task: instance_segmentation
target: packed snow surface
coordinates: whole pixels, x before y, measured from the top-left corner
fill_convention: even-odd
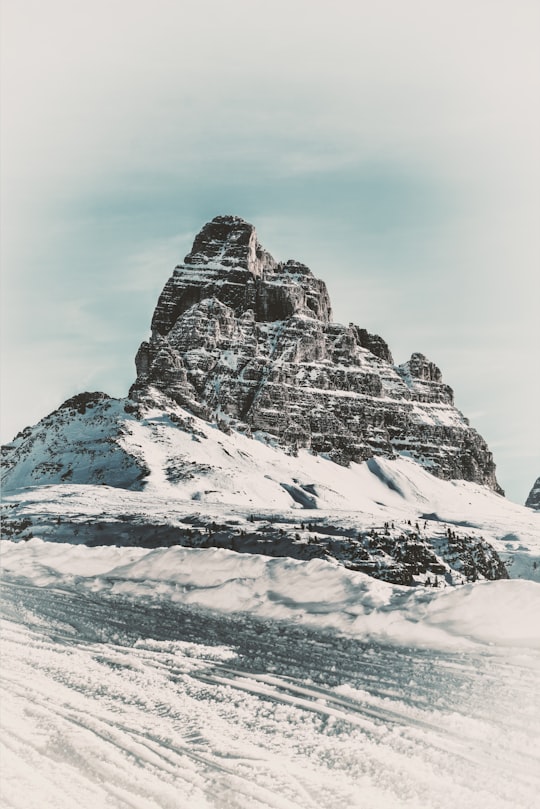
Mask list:
[[[536,806],[540,785],[540,632],[540,586],[530,581],[485,582],[441,591],[393,586],[329,562],[242,555],[221,549],[89,547],[32,540],[20,543],[2,542],[2,805],[19,809],[126,807],[145,809],[211,808],[333,809],[337,807],[513,809]]]

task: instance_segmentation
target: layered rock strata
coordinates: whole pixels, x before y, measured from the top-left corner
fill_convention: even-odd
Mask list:
[[[219,216],[203,227],[183,264],[177,267],[161,293],[153,316],[151,338],[141,344],[136,359],[137,379],[129,394],[134,400],[149,401],[155,388],[201,417],[264,437],[293,452],[302,447],[325,454],[338,463],[360,462],[374,456],[408,455],[441,478],[462,479],[487,485],[500,493],[491,452],[484,441],[454,405],[452,389],[443,382],[440,370],[421,353],[415,353],[406,364],[396,366],[385,340],[353,324],[334,324],[326,285],[298,261],[277,262],[259,244],[254,226],[235,216]]]

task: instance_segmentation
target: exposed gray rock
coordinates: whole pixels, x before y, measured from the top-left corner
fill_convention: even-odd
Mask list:
[[[220,216],[203,227],[183,265],[177,267],[161,293],[152,320],[152,337],[141,345],[136,358],[137,379],[129,396],[148,399],[150,385],[204,418],[224,421],[245,432],[259,432],[291,451],[303,446],[343,464],[380,455],[391,457],[400,454],[411,456],[439,477],[463,479],[486,485],[499,492],[492,455],[483,439],[454,406],[452,389],[443,382],[439,368],[422,354],[415,352],[407,363],[396,367],[385,340],[355,325],[344,326],[332,322],[330,301],[324,282],[315,278],[306,266],[293,260],[278,264],[260,245],[254,227],[238,217]]]
[[[540,510],[540,477],[536,479],[536,480],[526,500],[525,505],[530,508],[536,510]]]
[[[265,271],[274,271],[277,262],[259,244],[255,230],[251,225],[239,217],[233,216],[217,216],[211,222],[207,223],[196,237],[191,252],[183,259],[186,265],[208,265],[213,262],[226,267],[241,267],[249,271],[256,277],[261,277]]]
[[[388,363],[393,364],[393,358],[387,343],[378,335],[369,334],[366,329],[357,327],[352,324],[348,325],[355,330],[356,335],[359,345],[366,348],[376,356],[387,361]]]
[[[330,301],[324,282],[315,278],[308,268],[297,262],[278,263],[259,245],[254,227],[237,217],[228,216],[216,218],[204,227],[196,238],[191,253],[186,256],[184,264],[177,267],[161,293],[152,320],[152,334],[168,335],[180,316],[194,305],[213,296],[231,309],[237,317],[251,309],[256,320],[272,322],[286,319],[297,313],[329,322],[331,315]]]

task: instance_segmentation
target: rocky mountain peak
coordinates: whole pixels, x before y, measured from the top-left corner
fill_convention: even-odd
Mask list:
[[[332,322],[330,299],[324,282],[298,261],[277,262],[260,246],[254,226],[236,216],[217,216],[202,228],[183,264],[176,267],[160,295],[152,321],[152,338],[142,343],[136,357],[137,379],[129,394],[140,401],[150,401],[156,390],[203,418],[216,421],[243,432],[254,433],[295,453],[302,446],[342,464],[364,461],[376,455],[411,457],[442,478],[459,478],[485,484],[499,492],[493,459],[485,442],[453,404],[453,390],[443,382],[439,368],[421,353],[414,353],[408,362],[396,367],[385,340],[352,323],[346,326]]]
[[[436,400],[453,406],[453,390],[447,385],[443,384],[442,374],[437,365],[420,352],[415,352],[407,362],[398,366],[396,370],[407,386],[414,391],[417,399],[425,401]]]
[[[227,215],[216,217],[204,226],[196,237],[191,251],[186,257],[184,264],[178,265],[159,298],[152,321],[152,334],[166,336],[183,314],[206,299],[215,298],[233,311],[237,318],[248,312],[252,312],[256,321],[263,322],[283,321],[295,315],[305,316],[327,322],[331,320],[330,300],[324,282],[314,277],[308,267],[294,260],[278,263],[259,243],[254,226],[239,217]]]
[[[255,227],[238,216],[226,215],[216,217],[204,226],[195,238],[191,252],[184,258],[184,264],[189,265],[206,266],[215,264],[225,267],[238,267],[247,270],[256,277],[261,278],[265,271],[273,271],[276,267],[276,263],[270,254],[263,249],[258,240]]]
[[[440,369],[432,362],[426,358],[424,354],[416,352],[411,355],[410,360],[401,367],[413,377],[424,381],[437,382],[442,382],[442,375]]]

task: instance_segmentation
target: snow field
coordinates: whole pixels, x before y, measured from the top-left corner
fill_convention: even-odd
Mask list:
[[[235,432],[228,434],[178,408],[175,418],[183,423],[181,427],[160,411],[150,411],[141,421],[125,416],[119,444],[126,455],[148,470],[143,491],[131,491],[110,486],[69,484],[35,487],[9,493],[3,498],[7,509],[13,504],[18,514],[43,514],[43,536],[59,530],[47,519],[54,514],[59,523],[65,516],[96,517],[154,522],[164,525],[185,525],[187,517],[198,513],[221,524],[234,522],[245,527],[250,516],[257,515],[280,524],[325,519],[346,529],[379,527],[390,520],[398,524],[428,520],[430,533],[443,535],[446,527],[490,543],[506,563],[511,577],[540,580],[540,513],[514,504],[484,487],[462,481],[446,481],[435,478],[415,462],[403,457],[392,460],[379,458],[345,468],[303,450],[294,458],[273,447]],[[311,502],[313,508],[302,507]]]
[[[540,585],[529,579],[540,579],[540,516],[476,485],[437,480],[412,461],[376,459],[347,469],[301,451],[295,459],[265,444],[193,419],[194,430],[183,430],[156,412],[139,421],[127,419],[121,443],[126,454],[150,469],[145,491],[132,491],[108,486],[64,484],[13,491],[3,501],[14,526],[32,525],[22,542],[0,542],[2,635],[0,721],[2,766],[0,804],[11,809],[291,809],[536,809],[540,787]],[[424,520],[436,539],[452,528],[491,542],[508,563],[512,579],[439,589],[392,586],[331,561],[276,558],[215,548],[132,547],[125,527],[204,530],[212,522],[249,530],[265,523],[302,534],[301,523],[313,521],[312,535],[330,525],[339,531],[379,528],[390,519],[398,530]],[[85,538],[99,542],[109,524],[116,544],[84,545]],[[123,456],[118,456],[118,473],[127,474]],[[302,509],[302,498],[316,507]]]
[[[102,809],[179,809],[336,809],[405,809],[533,809],[540,788],[539,705],[534,699],[540,680],[540,654],[526,648],[504,656],[476,649],[456,652],[426,650],[358,641],[294,623],[263,620],[244,614],[226,614],[156,599],[152,605],[102,591],[81,594],[79,584],[41,587],[6,576],[3,589],[2,756],[7,776],[2,779],[1,798],[6,809]]]

